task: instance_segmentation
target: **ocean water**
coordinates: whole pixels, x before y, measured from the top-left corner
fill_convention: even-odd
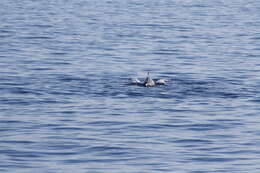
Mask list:
[[[260,173],[260,13],[260,2],[253,0],[122,0],[53,0],[47,1],[19,0],[2,0],[0,11],[0,173],[62,173],[66,172],[89,173],[143,173],[150,172],[199,173]],[[129,78],[135,77],[143,79],[149,70],[153,78],[167,78],[167,85],[148,88],[129,85]]]

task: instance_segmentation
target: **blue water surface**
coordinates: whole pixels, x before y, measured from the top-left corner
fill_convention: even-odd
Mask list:
[[[100,0],[37,0],[1,0],[0,17],[0,173],[62,173],[66,172],[89,173],[107,172],[112,173],[144,173],[159,172],[192,173],[260,173],[260,167],[260,1],[252,0]],[[136,77],[143,79],[149,70],[153,78],[167,78],[167,85],[149,88],[129,85],[129,78]]]

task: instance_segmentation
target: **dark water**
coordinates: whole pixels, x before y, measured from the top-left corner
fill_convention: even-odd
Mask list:
[[[0,172],[38,173],[75,172],[79,173],[118,172],[140,173],[147,172],[208,173],[260,173],[260,4],[254,0],[203,0],[114,0],[85,1],[81,0],[34,1],[30,0],[2,0],[0,11],[0,162]],[[147,88],[128,85],[128,79],[132,77],[145,77],[148,70],[154,78],[165,78],[169,80],[167,86]]]

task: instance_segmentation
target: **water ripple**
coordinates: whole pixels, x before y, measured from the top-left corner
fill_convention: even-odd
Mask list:
[[[231,172],[242,173],[246,172],[259,173],[259,104],[260,100],[259,67],[259,2],[238,1],[197,1],[177,0],[111,1],[107,0],[93,1],[30,1],[18,2],[3,0],[2,5],[0,33],[0,93],[0,172],[137,172],[175,172],[186,173]],[[129,78],[138,78],[143,81],[149,71],[153,79],[166,78],[167,85],[148,88],[141,86],[136,86],[129,83]]]

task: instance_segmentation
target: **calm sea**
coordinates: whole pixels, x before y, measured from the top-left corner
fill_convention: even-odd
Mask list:
[[[145,173],[161,172],[180,173],[260,173],[260,1],[254,0],[83,0],[1,0],[0,17],[0,172],[7,173]],[[135,77],[143,79],[148,71],[155,78],[165,78],[169,81],[166,86],[148,88],[129,85],[129,78]]]

